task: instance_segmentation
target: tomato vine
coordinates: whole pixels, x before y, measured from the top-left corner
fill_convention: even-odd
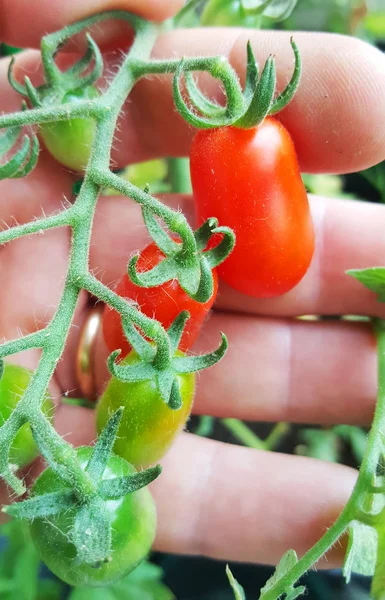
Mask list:
[[[50,323],[42,329],[18,339],[8,341],[0,346],[0,359],[31,348],[41,348],[40,361],[22,397],[0,429],[0,474],[15,493],[22,496],[26,488],[9,463],[11,447],[20,429],[28,422],[38,447],[50,467],[66,485],[61,489],[35,496],[4,509],[10,514],[29,519],[57,515],[69,509],[75,510],[76,534],[69,533],[80,558],[85,553],[85,564],[108,561],[111,550],[111,528],[106,517],[106,502],[124,497],[144,487],[161,473],[158,467],[104,481],[103,474],[108,465],[121,417],[119,409],[107,423],[92,451],[87,453],[87,464],[81,463],[77,451],[58,435],[42,408],[47,388],[64,350],[80,292],[85,290],[121,314],[124,333],[139,358],[139,365],[117,363],[119,352],[113,352],[108,360],[109,372],[122,381],[131,382],[154,380],[162,399],[172,410],[181,407],[178,375],[209,367],[222,358],[228,345],[224,334],[218,349],[205,356],[174,356],[188,316],[181,312],[168,331],[157,321],[141,313],[138,308],[100,282],[89,270],[90,241],[95,210],[102,189],[111,188],[141,205],[146,227],[166,258],[145,273],[136,270],[137,256],[128,265],[129,276],[137,286],[154,287],[174,279],[190,297],[201,303],[207,302],[213,292],[213,269],[227,258],[235,243],[233,231],[213,215],[194,232],[183,215],[169,208],[150,194],[113,173],[110,167],[110,151],[119,114],[134,85],[140,78],[153,74],[174,74],[173,90],[176,109],[192,125],[205,130],[229,125],[247,130],[283,108],[292,98],[298,86],[301,72],[300,56],[295,41],[291,41],[295,62],[292,78],[285,90],[277,96],[274,59],[269,57],[260,75],[250,44],[247,49],[247,78],[243,90],[235,72],[223,57],[187,58],[180,60],[154,60],[149,57],[158,35],[176,24],[178,20],[155,24],[123,11],[113,11],[84,19],[44,38],[40,44],[46,82],[37,89],[26,76],[22,85],[13,78],[11,61],[9,78],[11,85],[27,99],[19,113],[0,115],[0,156],[9,157],[0,167],[0,179],[26,176],[37,164],[39,147],[38,136],[28,134],[20,141],[22,126],[43,125],[78,118],[94,119],[95,131],[82,185],[72,205],[58,213],[1,231],[0,246],[27,235],[38,234],[54,228],[69,227],[72,232],[69,265],[60,303]],[[358,522],[382,538],[385,503],[379,509],[377,499],[385,500],[385,488],[379,468],[383,459],[383,432],[385,425],[385,324],[378,320],[375,325],[378,340],[379,374],[378,402],[365,456],[354,491],[340,517],[319,541],[299,560],[292,549],[284,556],[273,577],[261,591],[260,600],[294,599],[303,593],[303,587],[294,587],[299,579],[348,529],[351,537],[345,567],[347,578],[355,564],[355,556],[361,552],[355,529]],[[71,100],[70,92],[93,84],[102,73],[103,60],[97,45],[87,33],[88,48],[83,58],[63,73],[55,63],[56,54],[68,39],[95,24],[111,18],[124,20],[135,32],[134,41],[109,87],[96,98]],[[221,82],[227,99],[224,107],[203,96],[192,75],[195,71],[205,71]],[[353,272],[368,287],[377,291],[384,286],[384,272]],[[379,551],[377,563],[367,566],[374,574],[373,590],[382,573],[382,556]],[[86,547],[85,534],[92,522],[93,542],[91,549]],[[11,158],[7,155],[19,141],[19,148]],[[185,80],[186,94],[181,91],[182,76]],[[170,234],[166,233],[159,221],[163,222]],[[176,234],[181,243],[172,242]],[[69,101],[60,102],[67,93]]]

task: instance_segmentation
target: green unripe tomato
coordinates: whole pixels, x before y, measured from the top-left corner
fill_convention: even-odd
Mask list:
[[[23,395],[30,382],[32,376],[32,372],[20,366],[7,363],[5,363],[3,375],[0,381],[0,426],[9,418],[13,410]],[[19,468],[27,465],[35,459],[39,453],[37,446],[33,438],[29,424],[25,423],[20,429],[16,436],[10,452],[10,462],[17,465]],[[50,396],[47,392],[42,407],[44,412],[48,417],[52,417],[53,409],[53,403]]]
[[[261,15],[255,14],[246,14],[242,6],[240,0],[210,0],[205,6],[201,16],[201,24],[205,26],[214,26],[235,27],[239,26],[252,28],[260,26],[261,19]]]
[[[97,406],[97,428],[99,433],[103,430],[112,414],[120,407],[125,407],[114,447],[114,452],[136,466],[145,467],[155,463],[168,451],[176,436],[184,427],[191,410],[195,386],[195,376],[192,372],[178,376],[182,401],[182,407],[177,410],[170,409],[160,396],[155,384],[152,380],[136,383],[126,383],[112,377]],[[133,364],[137,363],[139,359],[135,351],[131,351],[129,355],[121,362],[122,365]],[[177,351],[175,356],[185,356],[181,351]]]
[[[86,168],[90,155],[92,143],[95,135],[96,127],[96,121],[91,118],[74,118],[64,121],[60,121],[53,123],[47,123],[40,126],[40,135],[43,140],[46,147],[54,158],[63,165],[74,171],[81,171]],[[63,104],[95,99],[99,96],[98,90],[92,86],[87,87],[69,92],[65,94],[62,100]]]
[[[143,488],[118,500],[105,502],[111,524],[112,543],[110,560],[99,566],[80,564],[77,558],[75,546],[69,541],[68,535],[74,527],[75,517],[75,509],[69,509],[63,513],[45,518],[35,518],[30,525],[31,535],[42,559],[54,574],[70,585],[99,587],[112,583],[127,575],[146,557],[154,540],[156,528],[156,508],[148,488]],[[34,483],[31,495],[34,496],[63,490],[68,486],[51,468],[47,468]],[[111,455],[102,479],[125,476],[135,472],[134,467],[118,456]],[[89,447],[81,447],[76,450],[83,469],[85,469],[93,449]]]

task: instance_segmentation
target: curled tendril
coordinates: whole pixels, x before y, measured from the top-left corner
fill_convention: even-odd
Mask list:
[[[22,140],[19,150],[6,162],[0,166],[0,180],[8,178],[18,178],[23,177],[32,171],[37,163],[39,151],[39,143],[36,135],[32,137],[25,135]],[[6,153],[11,149],[17,141],[21,131],[21,127],[13,127],[0,134],[0,158],[5,157]]]
[[[236,74],[223,60],[213,59],[207,64],[206,69],[212,76],[221,80],[226,91],[227,103],[225,107],[220,107],[205,96],[197,86],[192,75],[191,71],[198,70],[195,63],[189,59],[182,59],[176,68],[173,81],[173,93],[175,105],[182,117],[190,124],[201,129],[206,129],[233,125],[237,127],[246,128],[258,125],[266,116],[275,114],[283,109],[292,99],[298,87],[301,74],[301,60],[299,50],[292,37],[290,41],[294,53],[295,63],[292,77],[285,89],[275,98],[276,88],[276,73],[275,60],[274,56],[269,56],[260,75],[257,63],[250,43],[247,46],[247,60],[246,81],[240,101],[233,78]],[[181,92],[181,81],[184,74],[186,85],[186,96],[190,105],[188,105]]]
[[[227,350],[228,344],[226,336],[222,333],[220,346],[213,352],[199,356],[179,356],[175,355],[186,324],[189,318],[189,314],[186,310],[179,314],[171,325],[167,332],[170,342],[170,355],[164,358],[161,364],[155,362],[155,358],[148,356],[146,360],[138,355],[137,363],[125,364],[124,360],[119,363],[115,362],[121,352],[117,350],[110,355],[107,362],[110,373],[122,382],[132,383],[153,380],[162,399],[170,408],[175,410],[180,408],[182,404],[178,375],[196,372],[212,366],[222,358]],[[130,331],[124,330],[130,342],[134,340]]]
[[[166,258],[149,270],[142,273],[137,270],[138,255],[131,259],[128,266],[128,273],[132,281],[137,285],[143,287],[156,287],[174,279],[178,281],[181,287],[194,299],[199,302],[207,302],[213,294],[213,284],[212,269],[224,261],[233,249],[235,242],[235,235],[229,227],[218,227],[218,219],[210,218],[195,232],[194,237],[196,241],[197,251],[195,255],[195,262],[186,264],[183,244],[170,237],[155,218],[149,209],[143,207],[142,211],[144,220],[149,233]],[[210,249],[206,249],[212,238],[219,234],[220,241],[216,246]],[[195,292],[191,292],[191,281],[198,281]]]

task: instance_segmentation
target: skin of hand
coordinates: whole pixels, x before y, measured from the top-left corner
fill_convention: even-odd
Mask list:
[[[306,322],[289,318],[303,314],[357,314],[385,317],[385,309],[366,288],[344,274],[347,269],[380,265],[385,255],[384,206],[314,197],[310,199],[317,237],[316,253],[311,268],[299,285],[286,295],[269,301],[247,298],[222,285],[219,300],[194,350],[200,352],[215,348],[221,329],[228,335],[230,347],[224,361],[199,376],[194,413],[266,421],[280,420],[326,424],[346,423],[368,425],[372,417],[376,393],[376,351],[373,336],[367,325],[342,322]],[[306,458],[252,450],[203,439],[184,433],[163,461],[163,475],[151,486],[158,506],[158,530],[155,549],[249,562],[276,563],[287,548],[294,548],[300,556],[324,533],[340,512],[354,485],[357,472],[346,467]],[[385,57],[376,49],[356,39],[330,34],[298,33],[294,35],[303,59],[303,77],[295,98],[279,117],[293,136],[302,171],[346,173],[366,168],[385,159],[385,129],[378,126],[385,111]],[[0,339],[10,339],[44,326],[52,317],[59,300],[65,278],[69,245],[69,231],[62,229],[18,240],[0,249]],[[134,89],[122,115],[112,157],[115,166],[157,157],[187,155],[193,131],[181,120],[173,106],[169,77],[143,79]],[[173,15],[182,6],[182,0],[121,0],[113,2],[106,0],[1,0],[0,39],[13,45],[37,49],[42,35],[95,12],[120,8],[158,21]],[[279,88],[287,82],[293,65],[288,32],[217,29],[210,32],[195,29],[165,33],[156,43],[154,57],[224,54],[244,79],[246,43],[249,38],[260,64],[272,53],[276,56]],[[138,207],[126,197],[104,197],[98,202],[89,266],[105,284],[113,285],[125,270],[128,255],[148,242]],[[0,181],[0,228],[55,212],[70,195],[74,178],[42,150],[37,168],[26,179]],[[58,431],[74,444],[89,444],[95,437],[93,412],[60,404],[60,396],[69,392],[76,396],[74,366],[80,326],[85,317],[87,300],[85,294],[80,299],[69,341],[51,388],[58,402],[55,421]],[[105,51],[107,71],[116,61],[126,33],[118,24],[106,24],[93,34]],[[8,59],[0,60],[0,112],[18,110],[20,99],[7,82]],[[17,57],[16,78],[28,74],[35,84],[41,76],[38,51],[31,50]],[[105,385],[107,350],[100,335],[97,352],[99,390]],[[163,201],[182,209],[193,221],[192,198],[185,196],[166,196]],[[36,367],[39,353],[32,351],[11,358],[31,369]],[[341,562],[342,548],[334,548],[327,559],[329,568]],[[207,79],[204,87],[215,97],[219,90]],[[2,488],[1,502],[10,501]]]

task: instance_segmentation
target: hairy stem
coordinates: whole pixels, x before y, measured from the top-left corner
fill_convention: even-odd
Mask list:
[[[371,487],[373,479],[377,469],[383,444],[383,431],[385,431],[385,321],[376,320],[375,325],[377,340],[378,370],[378,392],[376,409],[371,429],[368,438],[367,448],[354,489],[345,507],[336,521],[319,541],[281,578],[263,595],[263,600],[277,600],[307,572],[338,540],[347,529],[352,520],[362,518],[362,507]]]

